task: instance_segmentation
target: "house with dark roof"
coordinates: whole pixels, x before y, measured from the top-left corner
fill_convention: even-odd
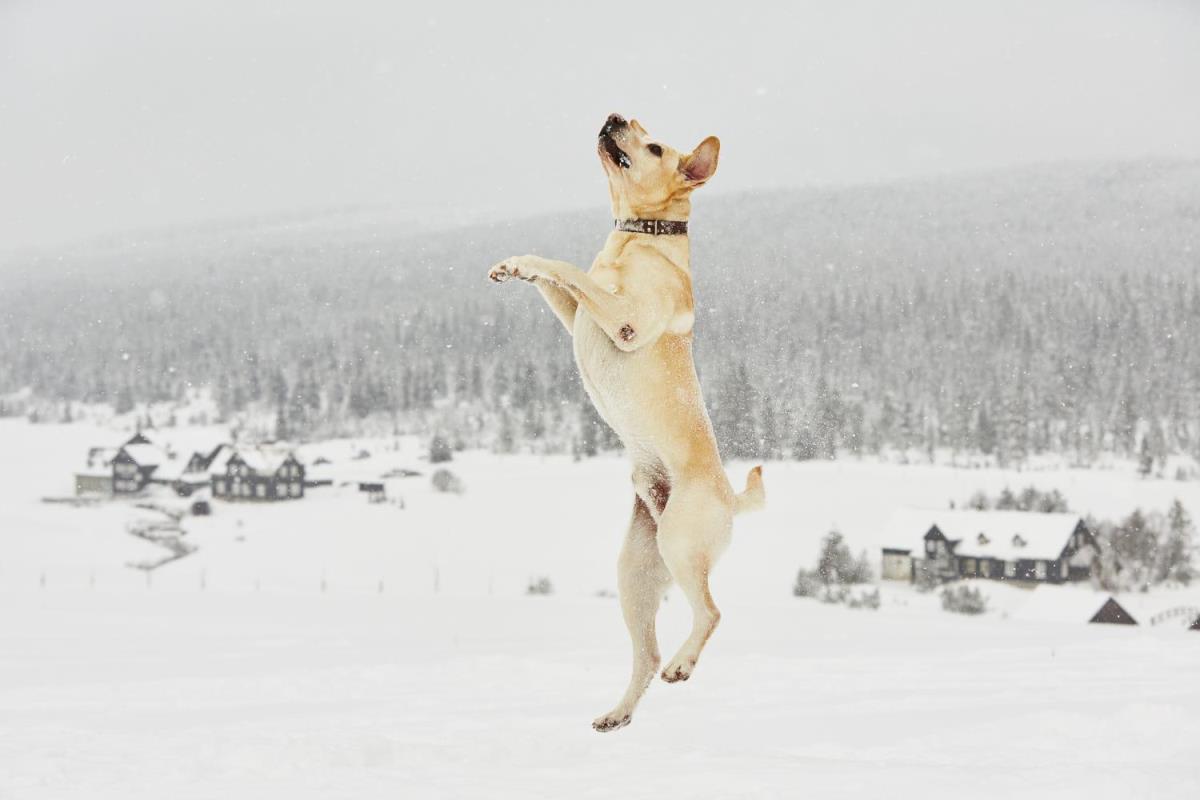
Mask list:
[[[1073,514],[1006,511],[902,509],[894,514],[885,532],[882,550],[882,576],[886,579],[913,581],[922,576],[935,580],[978,578],[1046,583],[1076,582],[1090,579],[1099,551],[1099,544],[1082,519]]]
[[[131,494],[143,491],[153,480],[160,467],[169,460],[167,454],[160,448],[150,442],[139,432],[135,437],[120,447],[112,461],[112,487],[114,494]]]
[[[189,496],[199,489],[211,486],[214,473],[220,472],[229,456],[233,451],[232,444],[222,443],[206,450],[197,450],[191,455],[175,485],[176,492],[183,496]]]
[[[274,501],[303,498],[305,488],[305,467],[291,451],[253,448],[233,449],[211,476],[212,494],[216,498],[234,501]]]

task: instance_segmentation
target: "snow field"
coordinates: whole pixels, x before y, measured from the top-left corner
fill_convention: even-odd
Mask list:
[[[990,797],[1193,798],[1200,789],[1200,637],[1185,632],[1108,626],[1018,625],[998,619],[853,611],[809,601],[762,603],[731,594],[723,600],[724,617],[691,682],[671,687],[655,680],[631,726],[614,734],[595,734],[588,723],[617,699],[627,677],[628,646],[615,599],[561,597],[437,598],[295,595],[161,594],[151,604],[136,594],[45,593],[0,608],[0,795],[16,798],[389,797],[658,797],[673,791],[696,797]],[[659,638],[667,653],[687,634],[687,609],[673,600],[663,611]]]

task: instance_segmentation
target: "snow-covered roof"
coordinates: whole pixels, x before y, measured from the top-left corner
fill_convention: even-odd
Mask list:
[[[246,465],[260,475],[274,475],[292,453],[288,450],[283,450],[260,448],[249,448],[245,449],[238,449],[236,453]],[[226,462],[230,459],[226,458]]]
[[[157,466],[166,462],[168,458],[165,452],[157,446],[152,444],[128,444],[122,448],[137,464],[144,467]]]
[[[882,538],[883,548],[906,551],[912,551],[915,556],[924,553],[924,537],[933,525],[940,510],[915,508],[900,508],[893,513],[885,527]]]
[[[161,463],[154,472],[152,477],[156,480],[177,480],[181,478],[186,467],[186,462],[181,459],[173,459]]]
[[[212,461],[208,471],[210,476],[214,475],[225,474],[228,462],[237,451],[231,446],[224,446],[223,448]]]
[[[197,474],[206,475],[224,471],[225,464],[233,451],[231,445],[224,443],[207,447],[206,449],[196,449],[189,458],[189,463],[193,457],[199,456],[201,460],[207,462],[207,466],[202,469],[192,471]]]
[[[1053,560],[1058,558],[1080,521],[1080,516],[1067,513],[1044,513],[1002,510],[977,511],[972,510],[921,509],[906,508],[897,511],[889,522],[882,541],[885,548],[911,551],[914,556],[924,555],[924,536],[935,524],[947,539],[958,542],[953,552],[960,556],[1009,560]]]
[[[111,474],[111,462],[119,451],[118,447],[91,447],[84,465],[77,473],[81,474]]]
[[[1137,620],[1137,615],[1124,603],[1107,592],[1097,592],[1088,587],[1041,585],[1029,592],[1031,597],[1011,614],[1012,618],[1022,620],[1079,623],[1089,622],[1109,600],[1113,599],[1127,611],[1131,618]]]

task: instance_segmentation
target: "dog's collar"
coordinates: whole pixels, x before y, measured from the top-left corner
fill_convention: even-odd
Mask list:
[[[620,231],[634,233],[640,233],[652,235],[686,235],[688,231],[688,222],[675,220],[643,219],[619,219],[614,221],[614,228]]]

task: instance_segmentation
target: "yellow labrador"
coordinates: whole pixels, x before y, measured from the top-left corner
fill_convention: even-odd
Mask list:
[[[687,155],[651,138],[640,124],[613,114],[604,122],[597,148],[608,179],[615,227],[587,273],[570,264],[530,255],[509,258],[490,269],[489,277],[496,282],[518,279],[533,283],[573,337],[575,357],[584,385],[598,412],[620,437],[632,460],[635,498],[631,523],[619,560],[619,596],[633,646],[633,670],[628,688],[615,708],[592,722],[598,732],[625,726],[661,662],[654,622],[663,595],[673,578],[687,597],[694,615],[692,632],[661,673],[665,682],[687,681],[721,616],[709,592],[708,574],[729,542],[733,515],[763,506],[765,499],[760,466],[750,471],[745,491],[736,495],[721,464],[712,426],[704,405],[692,355],[694,307],[687,232],[691,193],[714,175],[718,162],[719,140],[709,136]]]

